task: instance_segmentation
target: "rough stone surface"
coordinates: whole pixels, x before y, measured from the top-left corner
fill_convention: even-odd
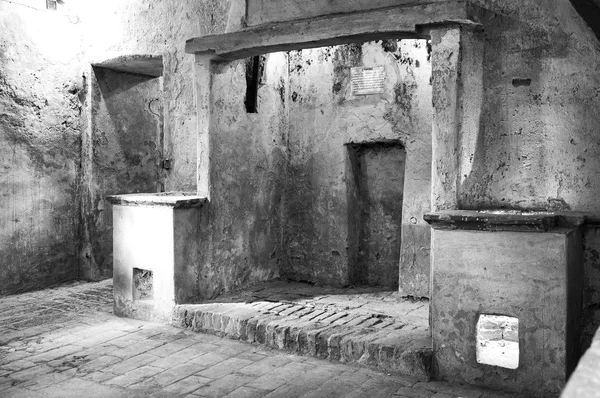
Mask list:
[[[435,382],[420,382],[415,378],[397,373],[386,374],[362,367],[303,356],[291,355],[259,346],[238,342],[209,335],[193,333],[169,326],[117,317],[110,313],[110,280],[97,283],[70,285],[56,289],[8,297],[0,299],[0,319],[11,318],[10,311],[23,317],[22,322],[9,324],[10,336],[6,334],[6,323],[0,327],[0,395],[4,397],[81,397],[83,392],[90,397],[270,397],[293,396],[311,398],[342,397],[428,397],[432,396],[465,397],[510,397],[505,394],[464,385]],[[37,326],[34,321],[41,318],[48,324]]]

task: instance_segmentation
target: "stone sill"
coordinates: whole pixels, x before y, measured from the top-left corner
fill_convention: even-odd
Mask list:
[[[437,212],[427,213],[423,217],[434,229],[455,230],[455,229],[493,231],[547,232],[553,230],[569,228],[576,228],[586,224],[593,225],[600,225],[600,218],[591,214],[571,212],[526,211],[508,210],[445,210]]]
[[[188,208],[195,208],[202,207],[207,201],[206,197],[199,196],[195,193],[189,192],[164,192],[160,193],[144,193],[132,194],[112,195],[105,197],[112,205],[129,206],[163,207],[171,207],[175,209]]]

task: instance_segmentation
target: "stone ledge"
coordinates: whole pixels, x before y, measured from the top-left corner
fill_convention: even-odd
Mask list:
[[[136,206],[157,207],[161,206],[170,207],[178,209],[183,208],[193,208],[202,207],[207,201],[206,197],[199,196],[195,193],[183,192],[164,192],[160,193],[142,193],[132,194],[112,195],[105,197],[112,205],[131,206]]]
[[[467,230],[500,231],[546,232],[558,229],[570,229],[579,227],[583,225],[597,225],[599,220],[596,216],[586,213],[564,212],[528,211],[506,210],[446,210],[433,213],[426,213],[422,218],[435,229],[450,230],[460,229]]]
[[[161,55],[138,54],[140,55],[124,55],[112,59],[96,62],[92,62],[93,66],[124,72],[144,75],[152,77],[160,77],[163,73],[163,59]]]
[[[317,310],[300,305],[268,302],[250,303],[193,304],[177,306],[173,312],[172,325],[188,329],[198,332],[207,333],[251,343],[259,344],[293,353],[348,363],[356,363],[386,371],[400,373],[414,377],[420,380],[430,380],[432,350],[429,330],[405,323],[397,319],[381,318],[375,315],[370,316],[345,314],[341,312]]]

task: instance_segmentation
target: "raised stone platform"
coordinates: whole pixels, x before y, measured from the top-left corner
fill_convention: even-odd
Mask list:
[[[297,354],[313,356],[346,363],[356,363],[390,372],[396,372],[426,380],[430,378],[432,346],[428,324],[429,302],[402,297],[397,293],[374,288],[357,288],[339,289],[305,284],[277,281],[253,286],[245,290],[207,302],[176,306],[173,323],[177,326],[283,350]]]

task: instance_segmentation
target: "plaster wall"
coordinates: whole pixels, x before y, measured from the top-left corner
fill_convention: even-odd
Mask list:
[[[291,52],[289,56],[289,166],[286,185],[284,234],[286,259],[281,273],[293,279],[340,285],[349,284],[348,219],[352,212],[348,207],[347,194],[351,176],[346,144],[394,141],[402,144],[406,150],[405,186],[402,213],[402,229],[400,259],[400,287],[408,294],[423,296],[428,295],[429,253],[429,227],[422,219],[422,214],[430,209],[431,141],[431,67],[426,41],[396,40],[322,48]],[[387,77],[384,94],[352,96],[350,83],[350,67],[375,66],[385,66]]]

